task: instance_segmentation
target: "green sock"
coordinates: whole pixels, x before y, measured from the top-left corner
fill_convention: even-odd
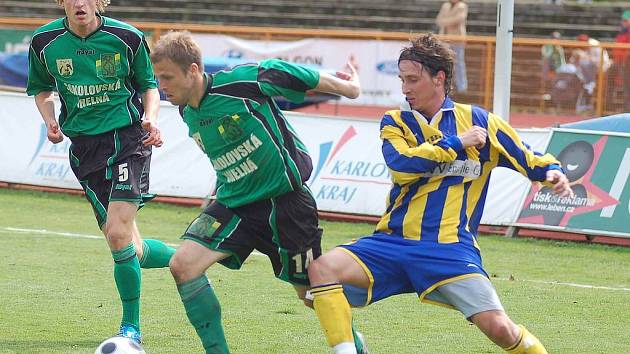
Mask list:
[[[140,260],[140,268],[161,268],[168,267],[170,259],[176,250],[172,247],[168,246],[163,242],[158,240],[150,239],[145,239],[142,244],[143,250],[143,254]]]
[[[122,303],[123,312],[122,317],[122,323],[133,325],[140,330],[140,319],[139,321],[140,303],[141,275],[139,262],[135,250],[133,243],[131,243],[123,249],[116,251],[112,251],[112,255],[114,260],[114,278]]]
[[[178,286],[178,291],[182,299],[189,320],[194,327],[203,344],[206,354],[229,354],[228,348],[221,322],[221,311],[219,302],[206,276],[202,274],[200,277],[193,279]]]

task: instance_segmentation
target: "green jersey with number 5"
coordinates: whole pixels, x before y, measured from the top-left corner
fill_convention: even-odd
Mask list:
[[[236,207],[264,199],[272,198],[302,188],[303,183],[309,178],[312,170],[312,162],[305,147],[271,97],[282,96],[293,102],[303,102],[307,90],[315,88],[319,81],[319,71],[274,59],[258,63],[238,66],[230,71],[222,71],[206,76],[208,84],[198,109],[188,106],[181,108],[182,115],[189,129],[189,134],[210,159],[217,175],[216,199],[227,207]]]
[[[157,84],[149,57],[149,51],[142,32],[127,24],[110,18],[99,16],[101,24],[96,30],[85,38],[81,38],[69,30],[66,18],[58,19],[36,30],[33,36],[29,52],[29,74],[27,88],[27,94],[32,95],[56,89],[59,93],[61,101],[60,123],[63,133],[70,137],[99,134],[130,125],[140,120],[143,114],[143,107],[140,100],[139,94],[150,88],[156,88]]]

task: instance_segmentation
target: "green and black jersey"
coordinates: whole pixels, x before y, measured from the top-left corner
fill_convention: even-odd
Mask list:
[[[273,100],[272,96],[283,96],[294,102],[303,102],[306,90],[315,88],[319,82],[319,72],[300,66],[273,59],[258,63],[238,66],[230,71],[221,71],[209,76],[206,92],[201,101],[198,109],[187,106],[181,108],[182,115],[189,128],[189,134],[209,157],[217,175],[217,200],[228,207],[237,207],[264,199],[272,198],[294,190],[299,190],[312,172],[312,163],[306,149]]]
[[[58,19],[37,29],[33,35],[29,52],[29,72],[27,94],[32,95],[57,89],[60,95],[62,105],[59,119],[62,131],[68,136],[94,135],[130,125],[142,118],[143,110],[139,95],[147,89],[157,87],[149,55],[149,51],[142,32],[127,24],[107,17],[100,17],[101,23],[98,29],[84,39],[70,32],[66,18]]]

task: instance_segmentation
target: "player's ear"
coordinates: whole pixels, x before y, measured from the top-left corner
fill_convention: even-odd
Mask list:
[[[198,63],[191,63],[188,69],[188,73],[193,74],[193,75],[198,73],[199,71],[200,70],[198,65],[196,64]]]
[[[435,86],[436,85],[444,86],[445,81],[446,79],[446,75],[444,71],[443,70],[439,70],[435,76],[433,78]]]

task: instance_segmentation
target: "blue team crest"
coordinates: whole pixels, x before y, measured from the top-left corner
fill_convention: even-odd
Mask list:
[[[73,64],[72,59],[56,59],[56,62],[59,74],[64,77],[69,77],[73,75]]]

